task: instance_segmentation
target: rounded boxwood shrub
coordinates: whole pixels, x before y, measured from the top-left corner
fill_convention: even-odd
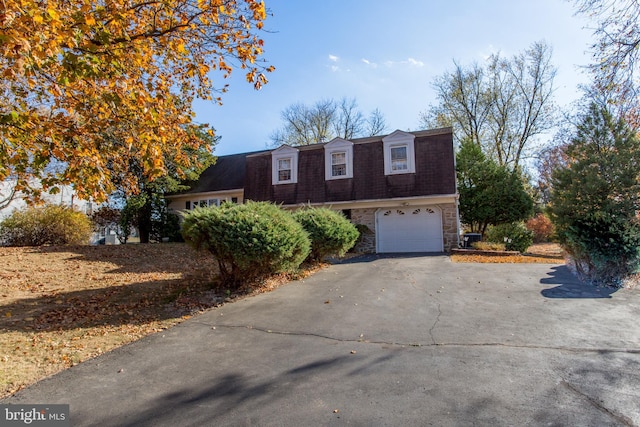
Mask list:
[[[311,249],[310,258],[314,260],[320,260],[325,257],[333,255],[342,256],[355,245],[359,237],[359,233],[355,225],[348,220],[340,213],[327,208],[305,208],[294,212],[293,216],[304,228],[307,232],[311,240]]]
[[[533,244],[533,232],[526,227],[524,223],[518,222],[501,224],[489,228],[486,234],[486,240],[490,242],[501,243],[505,243],[505,249],[509,251],[517,251],[523,253]]]
[[[54,245],[88,244],[92,229],[91,221],[86,215],[69,207],[56,205],[46,205],[42,207],[29,207],[23,210],[15,211],[0,223],[0,243],[9,246],[31,246]]]
[[[186,242],[198,250],[207,250],[214,255],[218,262],[222,279],[231,286],[237,286],[244,282],[267,276],[275,273],[296,270],[309,254],[310,242],[307,234],[299,223],[294,220],[291,214],[270,203],[262,202],[248,202],[244,204],[224,204],[219,207],[197,208],[185,215],[182,227],[182,234]]]

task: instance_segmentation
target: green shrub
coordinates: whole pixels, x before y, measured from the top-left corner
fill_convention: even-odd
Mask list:
[[[294,212],[293,216],[296,221],[300,223],[309,235],[311,242],[311,252],[309,256],[313,260],[320,260],[327,256],[337,255],[342,256],[350,249],[354,246],[358,239],[359,233],[355,225],[348,220],[340,213],[327,208],[305,208]]]
[[[68,207],[56,205],[47,205],[43,207],[31,207],[14,212],[0,223],[0,243],[9,246],[31,246],[54,245],[88,244],[93,227],[89,218],[84,214]]]
[[[523,253],[533,244],[533,232],[528,229],[523,223],[519,222],[514,223],[501,224],[489,228],[485,236],[487,241],[498,243],[504,243],[506,250],[513,251],[517,251]]]
[[[270,203],[260,202],[249,202],[245,204],[225,204],[216,208],[198,208],[185,215],[182,230],[183,238],[194,248],[211,252],[217,258],[222,278],[231,286],[239,286],[242,282],[264,277],[274,273],[290,271],[297,269],[310,252],[310,241],[302,226],[294,220],[291,214]]]
[[[580,277],[599,285],[601,284],[619,287],[626,278],[640,270],[640,223],[637,218],[626,218],[616,214],[610,214],[602,212],[593,212],[582,219],[573,221],[572,225],[561,232],[560,237],[564,247],[572,258],[576,269]]]

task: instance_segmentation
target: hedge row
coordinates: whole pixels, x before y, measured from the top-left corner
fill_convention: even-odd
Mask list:
[[[225,204],[217,208],[197,208],[185,215],[182,232],[185,241],[198,250],[206,250],[213,254],[218,263],[222,279],[230,286],[237,286],[246,281],[264,277],[275,273],[291,271],[297,269],[305,259],[319,260],[328,255],[341,255],[354,245],[359,235],[356,227],[340,214],[325,208],[311,208],[300,210],[292,214],[270,203],[262,202],[248,202],[244,204]]]

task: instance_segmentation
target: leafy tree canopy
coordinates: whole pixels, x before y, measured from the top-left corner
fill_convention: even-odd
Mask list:
[[[218,95],[227,87],[215,87],[211,77],[215,72],[227,78],[234,68],[243,69],[247,81],[259,89],[267,80],[264,73],[274,69],[262,62],[263,44],[257,33],[263,26],[266,15],[264,2],[256,0],[178,0],[148,1],[116,0],[105,2],[82,0],[67,2],[55,0],[45,2],[6,0],[0,15],[0,181],[10,176],[18,179],[18,190],[29,190],[29,178],[38,178],[45,189],[71,183],[80,197],[102,201],[115,189],[113,171],[119,171],[121,180],[129,181],[128,188],[136,188],[135,176],[125,174],[133,158],[139,161],[144,176],[150,180],[167,173],[167,157],[188,170],[194,162],[188,151],[197,151],[207,144],[192,128],[192,101],[196,98],[221,101]]]
[[[168,203],[165,197],[167,194],[180,192],[189,189],[191,184],[195,183],[202,172],[209,166],[215,162],[215,158],[211,153],[219,138],[213,137],[202,128],[193,127],[192,131],[206,144],[196,150],[190,147],[183,147],[184,154],[193,161],[189,166],[182,165],[169,157],[164,158],[166,173],[161,177],[151,180],[145,175],[142,163],[137,159],[130,159],[126,174],[119,171],[113,171],[112,176],[117,190],[114,194],[114,198],[123,204],[123,208],[121,220],[122,226],[127,231],[130,226],[137,227],[141,243],[147,243],[151,240],[159,241],[164,237],[170,237],[163,234],[167,219],[173,219],[168,210]],[[129,188],[130,182],[126,177],[131,175],[138,188]]]
[[[489,225],[495,225],[514,222],[527,219],[533,214],[533,200],[524,187],[523,179],[517,171],[512,171],[505,166],[497,164],[494,160],[487,158],[479,146],[471,141],[464,141],[461,146],[456,158],[458,189],[460,197],[459,208],[462,222],[471,227],[471,231],[484,233]]]

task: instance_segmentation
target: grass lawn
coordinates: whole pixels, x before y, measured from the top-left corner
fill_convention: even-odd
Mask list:
[[[203,310],[223,304],[241,296],[268,291],[289,280],[285,275],[275,277],[258,286],[231,292],[219,282],[215,260],[207,254],[197,253],[185,244],[118,245],[27,248],[0,248],[0,384],[0,397],[7,396],[45,377],[152,333],[166,329]],[[515,257],[485,257],[474,255],[453,255],[454,262],[564,262],[557,246],[532,248],[533,254]],[[305,268],[303,275],[310,274],[320,266]]]

